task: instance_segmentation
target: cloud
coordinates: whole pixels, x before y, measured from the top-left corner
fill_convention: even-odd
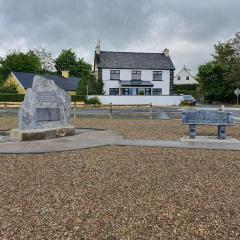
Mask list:
[[[162,51],[166,46],[170,49],[172,58],[177,68],[181,67],[185,64],[192,68],[196,69],[198,65],[210,60],[210,54],[213,50],[213,44],[219,40],[223,40],[232,36],[236,31],[240,31],[239,26],[240,19],[239,15],[240,1],[236,0],[210,0],[206,1],[184,0],[100,0],[20,0],[0,0],[0,55],[5,55],[8,49],[17,49],[24,50],[36,47],[40,45],[44,45],[56,56],[61,49],[72,48],[76,51],[79,56],[92,63],[94,48],[98,39],[101,39],[101,46],[104,50],[131,51],[144,51],[157,52]]]

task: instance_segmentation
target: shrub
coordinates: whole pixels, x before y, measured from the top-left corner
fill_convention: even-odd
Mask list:
[[[22,102],[24,99],[25,94],[24,96],[24,94],[20,94],[6,93],[0,93],[0,102]]]
[[[88,104],[97,105],[101,105],[101,102],[98,97],[91,97],[93,98],[89,98],[85,100],[85,103]]]
[[[182,100],[184,101],[180,101],[182,102],[178,105],[181,106],[189,106],[190,105],[189,102]]]
[[[71,97],[71,101],[74,102],[83,102],[81,101],[85,102],[86,100],[86,96],[76,95],[72,95]]]
[[[196,90],[198,86],[197,84],[192,84],[194,85],[174,85],[174,92],[177,94],[192,95],[193,97],[197,97],[197,92]]]

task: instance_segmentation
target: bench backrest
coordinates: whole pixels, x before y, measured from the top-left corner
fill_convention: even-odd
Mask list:
[[[224,111],[220,111],[204,110],[199,110],[197,111],[187,112],[183,112],[182,115],[182,123],[185,124],[200,124],[221,125],[229,125],[233,124],[233,122],[232,113]]]

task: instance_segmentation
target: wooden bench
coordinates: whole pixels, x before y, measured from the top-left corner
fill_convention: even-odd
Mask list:
[[[194,139],[196,136],[196,125],[206,125],[217,126],[218,128],[218,139],[225,139],[226,137],[226,126],[230,126],[234,125],[233,122],[232,113],[224,111],[201,110],[200,110],[196,111],[182,112],[182,124],[189,125],[189,137]]]

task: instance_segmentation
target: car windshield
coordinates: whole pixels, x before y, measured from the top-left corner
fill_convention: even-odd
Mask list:
[[[194,100],[194,98],[190,95],[185,95],[184,98],[186,100]]]

